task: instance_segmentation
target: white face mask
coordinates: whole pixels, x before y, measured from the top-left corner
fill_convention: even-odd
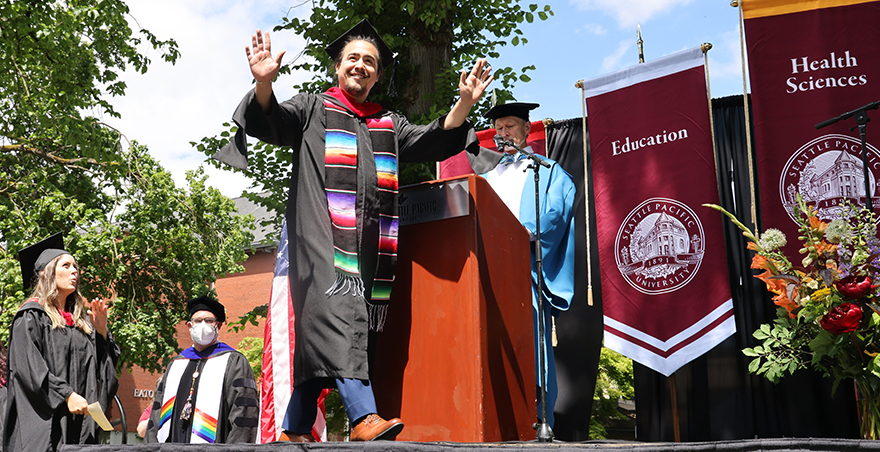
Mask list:
[[[194,325],[190,328],[191,336],[194,343],[203,346],[207,346],[213,344],[216,340],[218,336],[218,330],[213,326],[208,325],[206,322],[201,322]]]

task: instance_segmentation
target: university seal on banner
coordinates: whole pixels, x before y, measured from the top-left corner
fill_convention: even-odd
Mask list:
[[[861,155],[861,139],[839,134],[829,134],[814,139],[802,146],[788,160],[783,168],[779,183],[779,196],[789,216],[796,223],[794,214],[796,202],[796,194],[800,193],[807,204],[813,206],[818,212],[818,216],[823,219],[830,219],[842,209],[841,205],[846,201],[862,206],[865,205],[864,167]],[[867,155],[869,184],[873,205],[878,206],[880,199],[877,189],[876,181],[877,173],[880,169],[880,154],[876,148],[868,144],[868,151]]]
[[[665,198],[651,198],[643,202],[629,213],[619,229],[615,243],[615,257],[618,268],[624,278],[632,287],[645,294],[656,295],[673,292],[687,285],[696,274],[703,259],[705,248],[705,234],[700,220],[688,206],[676,200]]]

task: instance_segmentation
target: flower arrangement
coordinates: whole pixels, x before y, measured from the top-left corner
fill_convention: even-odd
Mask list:
[[[880,309],[875,302],[880,293],[880,286],[873,283],[880,280],[880,241],[877,237],[876,217],[872,212],[845,202],[835,217],[829,221],[819,219],[815,210],[798,196],[796,208],[800,235],[802,259],[795,264],[782,251],[787,242],[785,235],[777,229],[769,229],[760,234],[751,231],[721,206],[705,204],[728,216],[750,241],[747,247],[755,252],[751,267],[764,272],[754,276],[764,282],[778,308],[773,324],[763,324],[752,334],[762,344],[742,350],[745,355],[755,358],[749,363],[748,372],[763,376],[774,383],[799,369],[811,367],[834,379],[833,392],[845,379],[853,379],[856,383],[863,439],[880,439]]]

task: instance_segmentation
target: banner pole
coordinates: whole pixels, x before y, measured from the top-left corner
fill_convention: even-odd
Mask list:
[[[720,168],[718,163],[717,146],[715,132],[714,115],[711,92],[711,85],[708,64],[708,51],[712,49],[712,43],[703,43],[700,47],[704,54],[704,64],[706,80],[706,84],[708,104],[708,110],[709,114],[712,143],[713,157],[715,165],[716,177],[719,184],[722,178],[720,172]],[[719,185],[719,197],[720,195],[721,186]]]
[[[589,192],[588,160],[587,151],[587,117],[585,99],[585,90],[583,80],[580,80],[575,83],[575,87],[580,88],[582,92],[580,100],[583,112],[582,119],[583,152],[584,172],[584,194],[585,216],[585,231],[586,239],[585,243],[586,249],[587,283],[587,300],[588,306],[593,306],[592,276],[591,269],[590,236],[589,205],[589,200],[588,196]]]
[[[706,86],[708,103],[708,107],[710,123],[710,133],[712,140],[712,145],[717,181],[721,180],[719,172],[718,158],[717,153],[714,126],[714,117],[711,93],[711,88],[708,64],[708,51],[712,49],[712,43],[703,43],[700,47],[704,55],[704,63],[706,82]]]
[[[671,405],[673,418],[674,438],[674,442],[681,442],[680,429],[680,421],[677,402],[677,389],[676,382],[674,377],[675,373],[673,372],[668,378],[670,393]]]
[[[752,146],[750,126],[750,112],[746,73],[747,67],[744,37],[744,30],[743,26],[744,20],[741,2],[737,0],[732,0],[730,6],[737,7],[739,14],[739,21],[741,56],[743,83],[743,97],[745,121],[746,143],[747,154],[749,169],[749,186],[753,230],[758,232],[757,219],[757,212],[755,186],[754,165],[752,154]]]

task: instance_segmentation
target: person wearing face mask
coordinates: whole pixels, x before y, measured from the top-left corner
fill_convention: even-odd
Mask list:
[[[250,365],[244,355],[219,340],[219,331],[226,319],[225,309],[221,303],[207,296],[187,300],[187,310],[190,316],[188,324],[193,346],[185,350],[169,364],[155,392],[153,407],[147,426],[145,442],[204,443],[254,443],[257,433],[259,409],[257,388]]]

